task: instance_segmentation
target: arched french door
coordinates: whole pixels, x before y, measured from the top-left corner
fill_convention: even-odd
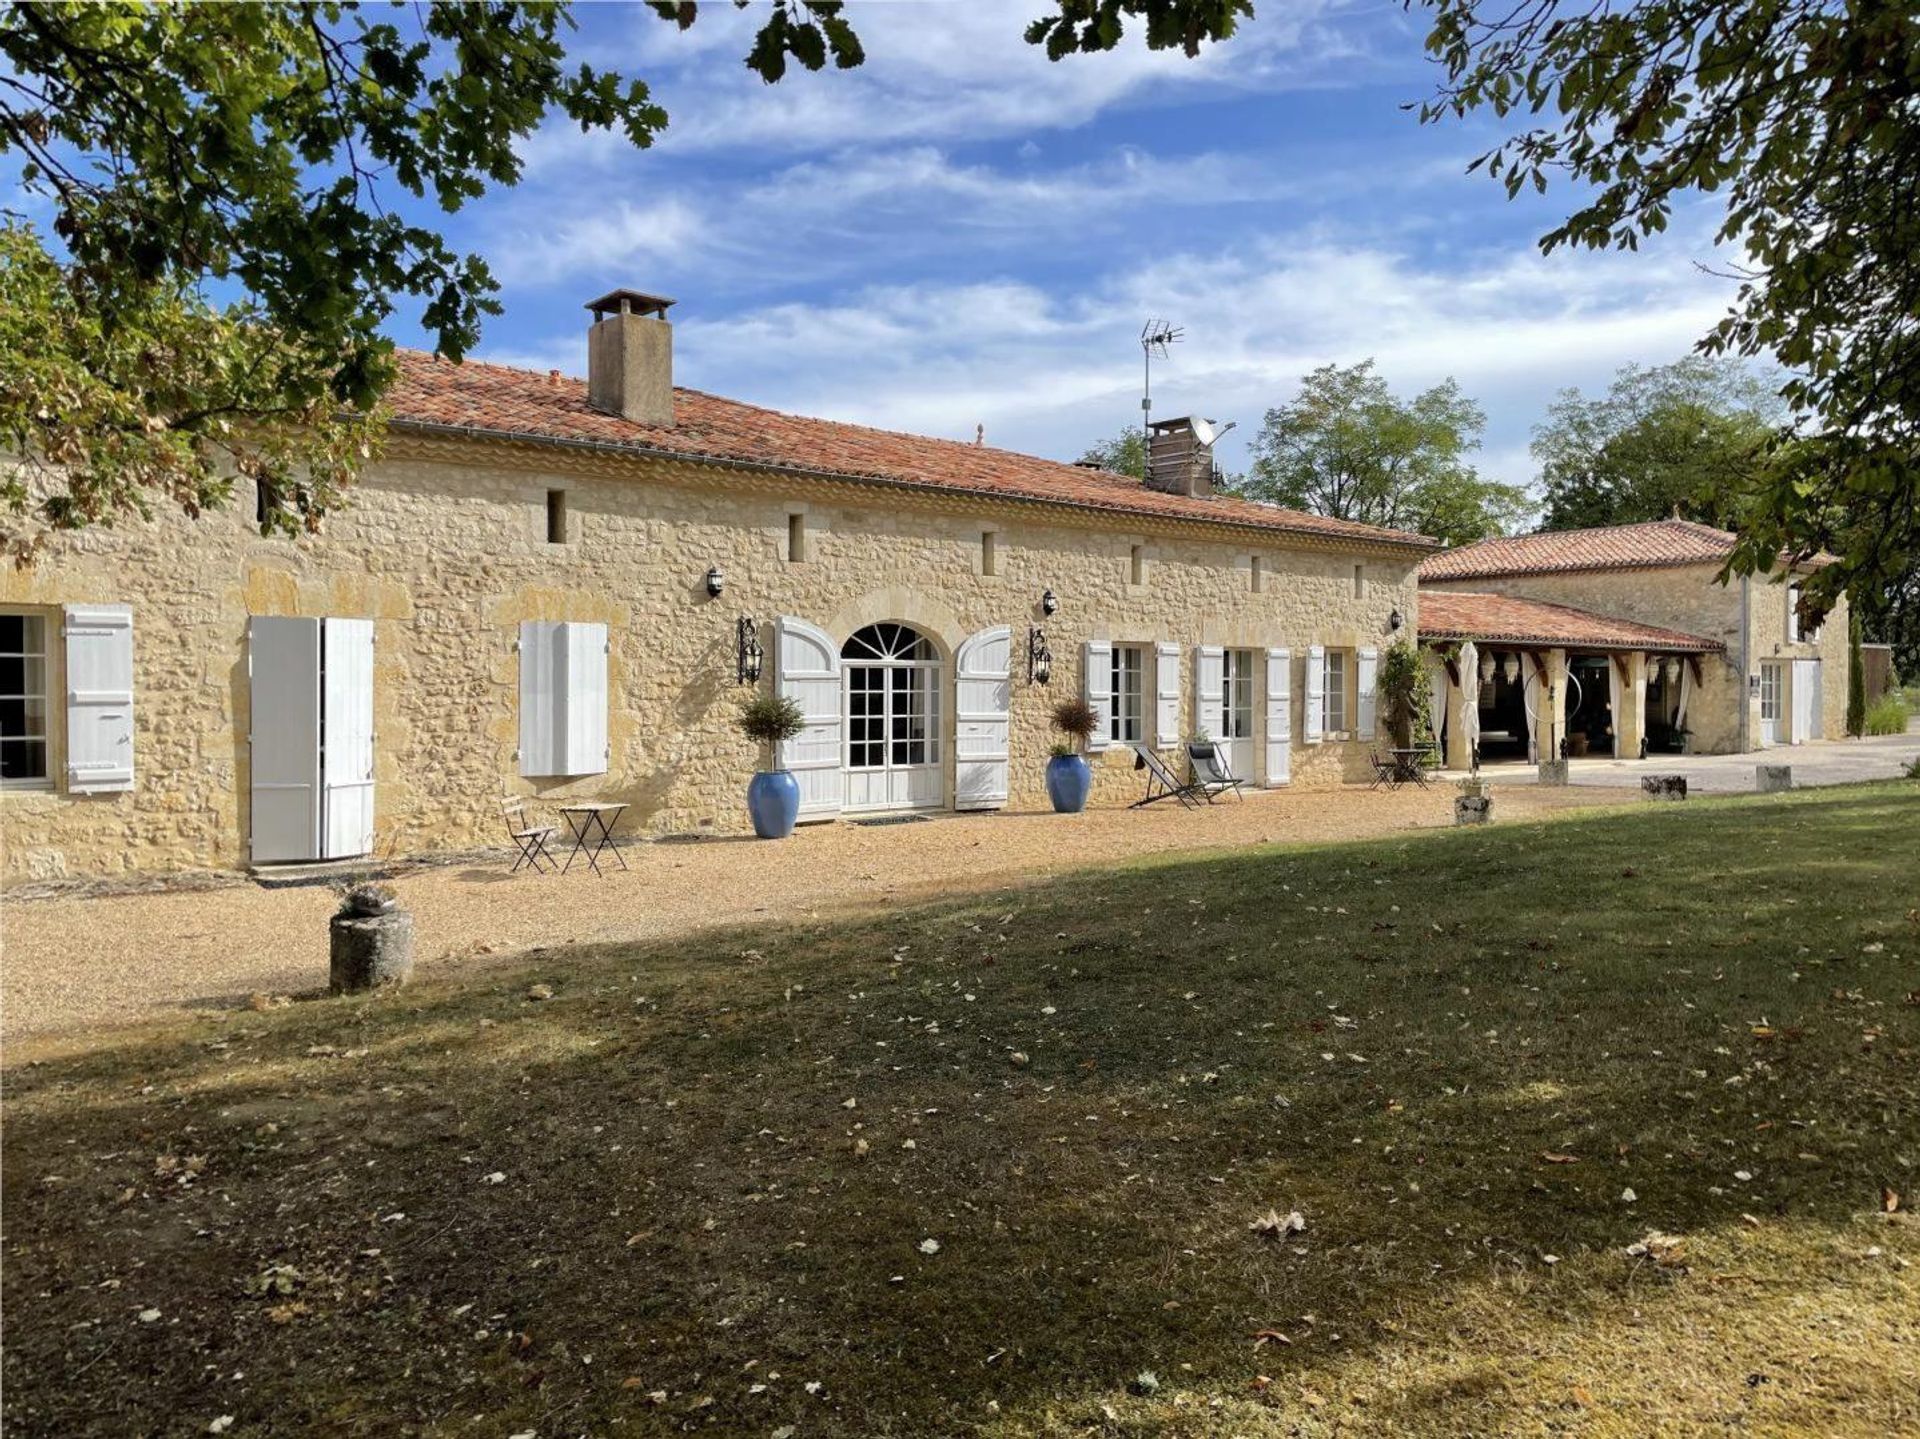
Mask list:
[[[845,809],[850,812],[939,807],[944,801],[944,757],[941,750],[942,714],[941,660],[932,641],[909,626],[880,622],[855,631],[841,650],[845,707]]]

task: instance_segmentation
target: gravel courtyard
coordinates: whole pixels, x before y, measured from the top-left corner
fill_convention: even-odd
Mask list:
[[[597,878],[578,863],[565,876],[508,875],[507,859],[420,869],[393,881],[417,925],[416,967],[485,964],[538,947],[661,937],[724,925],[844,911],[916,896],[1018,883],[1077,867],[1167,851],[1356,839],[1451,822],[1452,787],[1439,783],[1428,790],[1264,792],[1189,813],[1163,803],[1146,810],[1100,809],[1076,817],[1019,811],[875,826],[850,823],[805,828],[783,843],[733,839],[631,845],[626,851],[630,871]],[[327,976],[327,919],[335,900],[325,886],[267,889],[241,881],[222,888],[81,898],[13,899],[0,903],[0,1036],[8,1040],[146,1019],[170,1008],[231,1008],[256,994],[291,995],[324,988]],[[1635,790],[1514,788],[1501,794],[1497,816],[1502,823],[1599,805],[1640,802]]]

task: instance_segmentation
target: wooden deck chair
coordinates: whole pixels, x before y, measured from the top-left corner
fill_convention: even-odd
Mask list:
[[[1146,794],[1129,807],[1138,808],[1168,798],[1176,799],[1185,808],[1196,808],[1200,805],[1191,784],[1181,782],[1158,755],[1143,744],[1135,743],[1132,747],[1136,753],[1135,769],[1147,771]]]
[[[547,842],[556,832],[557,827],[550,825],[543,826],[533,822],[527,800],[523,796],[503,795],[499,803],[509,836],[519,848],[519,855],[509,873],[515,873],[524,865],[530,866],[535,873],[542,873],[541,864],[542,858],[557,872],[561,867],[547,848]]]
[[[1213,803],[1217,794],[1231,789],[1239,799],[1245,800],[1240,780],[1233,774],[1225,753],[1212,742],[1188,742],[1187,750],[1194,776],[1193,788],[1205,797],[1208,803]]]

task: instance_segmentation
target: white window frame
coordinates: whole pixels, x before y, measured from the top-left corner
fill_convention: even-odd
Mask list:
[[[1107,691],[1109,700],[1108,738],[1109,744],[1131,744],[1144,742],[1145,732],[1144,703],[1147,645],[1131,643],[1114,643],[1110,649]]]
[[[1221,740],[1250,740],[1254,738],[1256,707],[1255,670],[1258,656],[1255,650],[1227,648],[1223,651],[1222,720]]]
[[[1325,738],[1344,738],[1352,734],[1350,684],[1353,673],[1352,650],[1328,647],[1322,658],[1321,730]]]
[[[1,698],[41,702],[42,730],[38,736],[24,732],[2,736],[8,741],[25,742],[39,741],[41,747],[42,770],[39,775],[0,779],[0,788],[7,791],[42,792],[53,790],[54,757],[53,753],[52,656],[48,648],[49,620],[44,613],[20,609],[6,609],[0,613],[24,621],[20,649],[0,651],[5,657],[21,659],[23,674],[28,660],[38,659],[40,663],[39,693],[34,693],[23,681],[20,694],[5,694]],[[32,649],[33,630],[37,627],[39,650]]]

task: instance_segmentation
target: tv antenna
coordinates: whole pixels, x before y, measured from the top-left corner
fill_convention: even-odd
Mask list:
[[[1150,421],[1151,401],[1151,363],[1156,353],[1163,359],[1167,357],[1167,347],[1181,340],[1184,330],[1165,320],[1150,318],[1143,327],[1140,337],[1143,354],[1144,381],[1141,406],[1144,431]]]

